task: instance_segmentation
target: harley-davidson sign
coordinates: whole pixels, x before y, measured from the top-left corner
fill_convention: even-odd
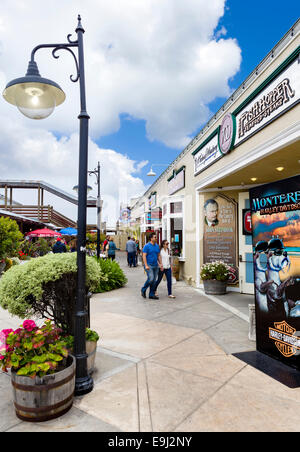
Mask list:
[[[269,337],[275,341],[276,346],[279,351],[283,356],[288,358],[300,352],[300,338],[296,335],[297,333],[296,329],[292,327],[284,321],[282,322],[274,322],[274,328],[269,328]]]

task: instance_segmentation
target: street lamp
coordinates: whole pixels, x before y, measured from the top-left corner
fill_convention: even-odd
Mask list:
[[[67,37],[67,43],[57,44],[45,44],[39,45],[32,50],[31,57],[26,75],[8,83],[3,93],[4,99],[15,106],[26,116],[33,119],[42,119],[47,117],[53,112],[54,108],[62,103],[65,99],[65,94],[57,83],[41,77],[34,58],[37,51],[43,48],[52,48],[52,54],[54,58],[58,58],[57,51],[64,49],[71,53],[74,58],[77,73],[75,77],[70,75],[71,82],[80,82],[80,113],[78,117],[80,122],[79,143],[79,172],[78,195],[78,220],[77,225],[78,229],[77,242],[77,292],[75,312],[74,352],[76,359],[75,395],[85,395],[93,390],[93,379],[88,375],[85,333],[87,312],[85,308],[86,292],[86,224],[87,190],[88,133],[89,116],[86,110],[85,77],[84,66],[83,34],[84,30],[81,23],[81,17],[79,16],[76,30],[77,36],[77,41],[71,40],[71,33]],[[78,57],[74,54],[72,48],[78,48]]]
[[[147,174],[147,176],[154,177],[157,175],[153,170],[153,166],[170,166],[167,164],[152,164],[151,167],[150,171]]]
[[[100,163],[98,162],[97,168],[96,168],[92,171],[88,171],[89,176],[90,175],[94,174],[96,177],[96,184],[98,188],[97,199],[97,257],[99,260],[100,256],[100,243],[101,223],[101,214],[102,206],[100,192]]]
[[[79,186],[77,185],[76,184],[73,188],[73,189],[78,195],[79,190]],[[92,192],[92,187],[88,185],[87,186],[87,195],[91,190]]]
[[[148,171],[147,176],[151,176],[155,177],[156,175],[156,174],[153,170],[151,165],[151,168],[149,172]]]

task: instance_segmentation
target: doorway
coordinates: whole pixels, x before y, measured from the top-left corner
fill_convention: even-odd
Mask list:
[[[254,279],[253,260],[253,256],[252,235],[247,234],[249,224],[248,220],[249,218],[246,214],[246,209],[250,209],[249,192],[243,192],[239,194],[239,277],[240,291],[241,293],[254,295]],[[247,222],[245,226],[243,222]]]

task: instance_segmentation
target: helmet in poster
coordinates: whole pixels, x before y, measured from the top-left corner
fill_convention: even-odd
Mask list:
[[[279,250],[283,250],[285,248],[283,243],[281,239],[277,238],[273,238],[269,241],[268,248],[269,250],[274,251]]]
[[[267,251],[268,247],[268,242],[266,241],[260,241],[256,244],[255,248],[255,252],[258,253],[262,253]]]

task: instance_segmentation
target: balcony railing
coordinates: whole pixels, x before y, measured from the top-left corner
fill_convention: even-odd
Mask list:
[[[58,212],[54,210],[52,206],[48,205],[49,206],[25,205],[20,206],[12,205],[0,205],[0,209],[15,213],[22,216],[40,221],[43,223],[49,223],[53,224],[58,227],[76,227],[76,222],[70,219]]]

